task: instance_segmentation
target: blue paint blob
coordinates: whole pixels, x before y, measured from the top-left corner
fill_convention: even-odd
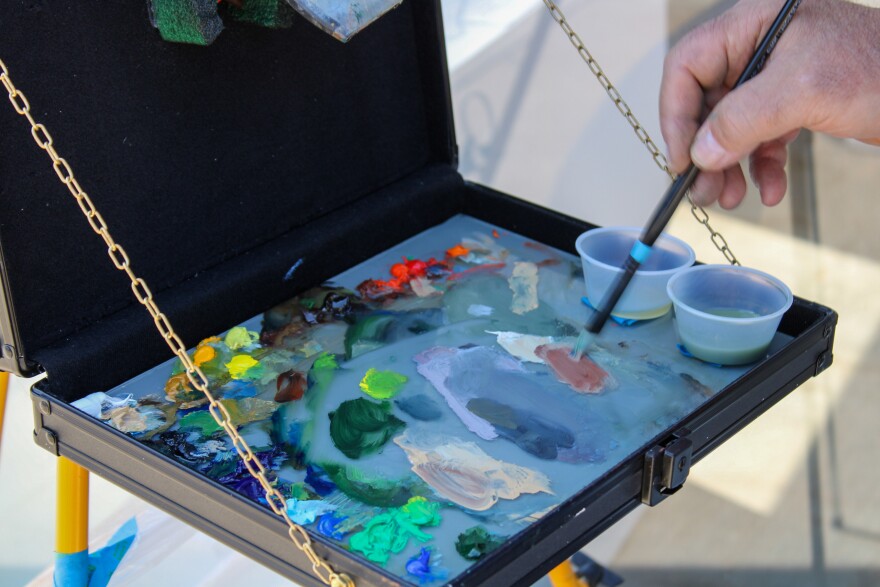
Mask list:
[[[425,584],[429,582],[445,579],[447,574],[444,570],[433,568],[431,561],[431,550],[427,547],[422,547],[419,553],[408,560],[405,566],[407,573],[419,579],[419,584]]]
[[[416,395],[414,396],[397,399],[394,402],[403,412],[415,419],[422,421],[434,421],[442,418],[442,411],[436,402],[426,395]]]
[[[339,529],[340,524],[347,519],[347,516],[337,516],[332,513],[328,513],[321,516],[317,524],[317,531],[323,535],[335,540],[342,541],[346,533]]]
[[[305,479],[305,483],[309,485],[319,496],[324,497],[336,490],[336,486],[324,470],[320,466],[309,464],[307,467],[307,471]]]

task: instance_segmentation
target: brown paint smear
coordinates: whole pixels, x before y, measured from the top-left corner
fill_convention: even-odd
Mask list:
[[[594,394],[615,386],[616,382],[608,373],[585,355],[578,360],[572,357],[570,347],[554,345],[541,345],[535,349],[535,354],[547,363],[560,381],[567,384],[580,393],[587,393]]]

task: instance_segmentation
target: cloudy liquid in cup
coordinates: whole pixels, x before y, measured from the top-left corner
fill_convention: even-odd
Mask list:
[[[750,310],[739,308],[723,307],[721,308],[714,308],[706,310],[706,313],[720,317],[741,319],[756,318],[762,315],[758,313]]]

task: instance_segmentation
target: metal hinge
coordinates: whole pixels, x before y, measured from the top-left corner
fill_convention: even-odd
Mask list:
[[[35,443],[39,446],[47,450],[56,456],[60,456],[58,448],[58,441],[56,433],[43,425],[43,417],[51,415],[51,405],[49,401],[45,399],[41,399],[33,403],[35,428],[33,433]]]
[[[693,443],[689,438],[690,432],[687,428],[674,433],[670,442],[653,447],[645,455],[642,483],[642,492],[641,499],[644,504],[654,506],[681,489],[689,473],[693,454]]]

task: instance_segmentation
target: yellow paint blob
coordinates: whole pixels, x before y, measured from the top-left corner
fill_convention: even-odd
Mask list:
[[[258,365],[260,363],[248,355],[235,355],[226,366],[230,375],[234,379],[240,379],[244,378],[248,370]]]

